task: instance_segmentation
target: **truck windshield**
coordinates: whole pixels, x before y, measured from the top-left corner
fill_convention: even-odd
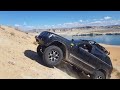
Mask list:
[[[44,32],[40,33],[41,34],[37,37],[44,36],[48,36],[50,34],[47,32]]]

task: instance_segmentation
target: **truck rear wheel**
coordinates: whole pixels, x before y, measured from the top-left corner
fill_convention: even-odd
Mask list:
[[[52,67],[57,65],[62,61],[63,57],[63,53],[61,49],[58,47],[53,45],[48,47],[47,47],[44,52],[43,57],[43,61],[47,66]]]
[[[100,71],[96,71],[94,75],[92,75],[92,79],[106,79],[106,78],[104,73]]]

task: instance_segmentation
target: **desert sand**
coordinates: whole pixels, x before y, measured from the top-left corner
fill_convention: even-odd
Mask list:
[[[112,76],[111,79],[115,79],[119,78],[120,80],[120,46],[111,45],[107,45],[101,44],[103,46],[109,51],[110,51],[110,55],[109,55],[112,61],[113,67],[114,68],[113,71],[112,75],[110,76]]]
[[[37,55],[36,51],[37,45],[35,42],[35,35],[18,31],[11,27],[5,26],[1,26],[0,29],[0,79],[83,79],[87,77],[80,76],[82,75],[82,74],[77,72],[73,70],[74,69],[67,64],[63,63],[62,63],[58,66],[53,68],[49,68],[43,65],[41,61],[41,58]],[[118,46],[106,45],[102,44],[109,52],[110,50],[110,57],[112,61],[114,69],[112,75],[111,79],[120,79],[120,56],[119,52],[120,50],[120,46]],[[81,75],[79,76],[78,76],[79,73]]]

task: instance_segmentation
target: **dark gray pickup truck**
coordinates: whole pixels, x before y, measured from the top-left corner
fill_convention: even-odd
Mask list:
[[[90,78],[95,79],[108,79],[112,76],[111,75],[113,68],[111,61],[108,55],[110,54],[105,48],[94,41],[88,40],[80,40],[82,39],[75,41],[77,40],[69,40],[61,36],[51,32],[45,31],[39,34],[41,35],[35,36],[35,38],[38,43],[39,44],[37,48],[37,52],[39,56],[42,56],[44,64],[45,64],[49,67],[52,67],[57,65],[61,63],[61,61],[64,61],[69,63],[79,69],[85,72],[85,73],[90,75]]]

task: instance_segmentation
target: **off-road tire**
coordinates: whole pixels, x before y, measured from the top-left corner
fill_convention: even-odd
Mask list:
[[[63,53],[61,49],[58,47],[53,45],[48,47],[47,47],[44,52],[43,55],[43,61],[45,65],[49,67],[53,67],[61,63],[61,62],[63,58]]]
[[[93,76],[92,74],[92,79],[106,79],[106,78],[104,73],[100,71],[96,71],[94,74]]]

